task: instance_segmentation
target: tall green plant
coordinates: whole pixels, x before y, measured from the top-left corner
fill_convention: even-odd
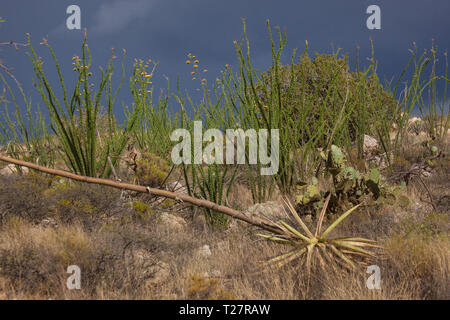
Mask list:
[[[150,67],[150,62],[145,63],[141,60],[135,62],[133,77],[130,80],[130,85],[135,104],[139,106],[140,113],[137,128],[133,134],[140,149],[147,151],[166,159],[170,158],[170,152],[174,144],[170,139],[171,134],[180,124],[180,114],[171,112],[169,108],[170,88],[168,83],[166,91],[162,90],[156,103],[153,102],[154,90],[151,80],[154,74],[157,64],[155,62],[150,72],[145,71]]]
[[[279,129],[280,137],[280,148],[279,152],[280,170],[273,178],[281,192],[287,194],[293,191],[296,184],[317,171],[321,161],[318,148],[327,149],[334,143],[350,149],[354,140],[362,142],[361,138],[369,127],[358,121],[361,111],[367,108],[366,97],[379,95],[378,89],[371,83],[378,82],[378,78],[369,79],[367,75],[371,68],[360,74],[349,74],[347,59],[338,57],[339,50],[332,55],[318,55],[312,61],[307,54],[308,46],[307,42],[299,63],[295,63],[296,51],[292,51],[291,64],[283,66],[280,61],[286,42],[286,34],[278,30],[279,44],[274,42],[269,22],[267,26],[272,48],[272,65],[266,73],[255,70],[251,62],[249,41],[246,35],[246,27],[244,22],[244,45],[235,43],[239,64],[239,74],[226,83],[228,95],[239,118],[239,124],[248,129]],[[366,89],[367,93],[365,96],[355,93],[358,87]],[[257,172],[250,179],[258,181]],[[258,188],[263,189],[259,184]]]
[[[432,47],[430,57],[432,60],[431,69],[428,81],[423,84],[419,94],[418,105],[421,115],[425,122],[426,130],[431,137],[436,140],[440,140],[446,137],[449,124],[450,108],[447,101],[447,88],[449,80],[448,79],[448,63],[447,52],[444,52],[445,62],[444,76],[438,76],[436,71],[437,65],[436,49]],[[444,82],[444,87],[442,97],[439,96],[438,84],[440,80]],[[441,97],[442,101],[438,102]]]
[[[449,108],[446,104],[448,77],[448,68],[447,53],[444,53],[445,59],[445,71],[444,76],[438,76],[436,72],[436,51],[433,47],[430,51],[424,50],[423,54],[419,54],[416,44],[411,51],[411,57],[394,84],[393,93],[398,102],[398,106],[390,116],[380,117],[378,128],[378,136],[390,164],[392,161],[392,156],[400,153],[404,144],[410,118],[413,111],[417,108],[425,122],[428,133],[434,139],[439,140],[446,135],[449,125]],[[439,103],[438,81],[444,81],[444,90],[441,103]],[[404,81],[404,89],[400,90],[401,81],[405,80],[405,76],[408,72],[412,72],[410,78]],[[426,71],[431,64],[431,72],[427,78]],[[395,127],[395,134],[392,138],[390,132]]]
[[[182,170],[189,195],[214,202],[220,205],[226,203],[230,191],[232,187],[237,172],[238,166],[231,164],[223,164],[213,161],[213,163],[199,163],[182,164]],[[218,129],[225,133],[226,129],[234,126],[233,116],[223,103],[224,95],[214,88],[215,96],[214,102],[209,93],[209,90],[206,83],[202,87],[202,97],[200,102],[197,106],[187,94],[187,99],[191,104],[193,112],[191,118],[187,113],[185,107],[186,99],[183,98],[180,92],[175,96],[181,107],[181,124],[193,137],[194,127],[194,121],[202,121],[202,126],[205,130],[212,129]],[[222,228],[228,225],[230,221],[228,217],[212,209],[204,209],[205,218],[208,224],[215,228]],[[191,155],[191,160],[196,158],[195,152],[199,151],[194,149],[194,142],[192,139]],[[206,141],[202,141],[204,146]]]
[[[14,91],[9,84],[4,76],[0,72],[0,77],[5,87],[2,100],[4,108],[1,113],[2,118],[0,122],[0,145],[4,146],[6,152],[11,156],[15,158],[33,162],[49,167],[53,167],[55,159],[56,150],[53,144],[53,139],[48,131],[48,127],[41,112],[39,105],[37,107],[37,113],[33,114],[31,107],[31,98],[26,96],[20,83],[16,82],[25,106],[25,112],[21,111],[19,103],[15,96]],[[11,100],[14,106],[15,112],[11,115],[8,108],[8,104]]]
[[[129,135],[135,126],[139,112],[137,105],[127,117],[126,123],[121,127],[117,125],[113,111],[115,100],[124,80],[124,68],[123,64],[125,53],[122,62],[122,77],[119,87],[113,92],[111,82],[112,75],[114,68],[112,55],[106,68],[101,70],[101,78],[97,90],[93,90],[94,84],[89,83],[92,75],[90,71],[92,59],[87,43],[86,32],[81,47],[82,57],[74,56],[73,69],[78,75],[73,93],[69,101],[66,87],[59,64],[53,50],[44,38],[43,43],[49,50],[55,64],[62,92],[62,103],[57,96],[44,72],[42,59],[37,56],[28,34],[28,45],[30,49],[30,58],[34,66],[35,75],[37,79],[36,86],[50,114],[51,127],[56,136],[62,150],[61,154],[68,167],[78,174],[95,177],[108,177],[112,169],[108,163],[108,158],[113,159],[113,165],[117,162],[117,158],[124,148]],[[106,105],[102,115],[102,97]],[[103,131],[99,132],[102,127],[100,123],[103,119]]]

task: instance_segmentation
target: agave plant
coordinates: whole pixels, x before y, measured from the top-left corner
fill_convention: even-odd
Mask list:
[[[325,231],[321,232],[322,226],[326,211],[331,195],[326,198],[319,217],[317,223],[314,233],[309,230],[287,198],[283,198],[286,206],[301,228],[304,233],[283,221],[275,224],[285,233],[280,235],[271,235],[259,234],[259,236],[271,241],[288,245],[292,247],[291,250],[266,262],[265,266],[277,265],[281,267],[297,259],[301,261],[300,266],[305,265],[308,279],[313,261],[318,261],[321,268],[335,266],[335,262],[344,267],[351,270],[356,269],[357,265],[367,265],[366,260],[375,256],[375,254],[367,249],[370,248],[382,248],[374,242],[376,241],[358,237],[350,237],[328,238],[328,234],[333,230],[348,216],[361,205],[360,203],[344,213],[329,226]]]

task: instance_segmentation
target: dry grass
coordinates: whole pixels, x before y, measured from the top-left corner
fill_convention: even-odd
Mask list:
[[[373,263],[381,267],[381,290],[369,290],[366,286],[367,275],[365,270],[333,272],[331,265],[328,272],[313,271],[309,285],[304,271],[295,264],[290,264],[281,269],[270,269],[263,273],[255,273],[260,263],[285,251],[283,247],[262,240],[256,236],[256,230],[241,223],[234,224],[226,231],[213,231],[205,227],[204,220],[192,217],[192,207],[176,212],[177,207],[161,205],[143,198],[136,199],[134,205],[126,202],[119,191],[103,187],[77,184],[42,175],[0,177],[0,299],[449,299],[450,288],[449,273],[450,251],[448,198],[449,183],[447,159],[441,159],[432,175],[425,180],[435,199],[441,199],[436,211],[423,198],[425,192],[412,182],[406,191],[412,203],[408,208],[395,205],[366,208],[356,211],[345,220],[335,234],[359,236],[375,239],[385,247]],[[237,185],[229,200],[231,206],[243,210],[251,204],[251,193],[242,185]],[[74,264],[81,268],[81,290],[66,289],[67,267]],[[183,218],[187,223],[173,227],[164,223],[162,212]],[[211,256],[200,249],[206,245],[210,246]]]

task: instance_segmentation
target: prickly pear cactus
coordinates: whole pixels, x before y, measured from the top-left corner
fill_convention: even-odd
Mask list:
[[[401,198],[403,204],[406,202],[404,196],[400,196],[397,189],[387,188],[383,186],[379,168],[372,168],[368,172],[362,173],[357,169],[349,165],[345,155],[339,147],[332,145],[330,150],[327,155],[321,153],[322,158],[326,161],[326,165],[324,175],[325,179],[331,179],[331,183],[328,188],[319,188],[317,178],[313,178],[312,184],[308,185],[306,184],[298,188],[299,192],[297,199],[298,205],[316,212],[320,209],[326,196],[331,193],[329,208],[331,212],[345,209],[362,202],[368,205],[378,203],[384,199],[394,199]],[[397,192],[391,192],[395,189]]]

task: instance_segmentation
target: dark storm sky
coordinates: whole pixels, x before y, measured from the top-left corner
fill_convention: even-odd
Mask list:
[[[47,37],[63,67],[64,76],[73,77],[71,56],[80,53],[82,30],[67,30],[66,25],[66,8],[73,3],[81,7],[81,28],[87,28],[89,46],[93,55],[94,73],[99,65],[105,65],[110,55],[110,48],[114,47],[119,57],[123,47],[127,50],[126,70],[130,72],[134,58],[158,60],[159,64],[154,80],[156,87],[165,86],[164,75],[168,76],[174,89],[177,73],[181,78],[181,86],[190,90],[193,95],[197,85],[193,83],[189,74],[192,68],[184,63],[187,53],[195,54],[200,59],[200,67],[208,69],[207,77],[210,83],[219,75],[225,64],[238,65],[232,40],[242,40],[242,18],[246,18],[254,65],[261,70],[270,66],[270,44],[266,28],[266,19],[270,19],[272,27],[279,26],[287,31],[288,45],[284,61],[288,59],[293,48],[303,51],[307,39],[310,45],[310,52],[331,53],[333,47],[349,53],[351,66],[355,64],[355,46],[361,46],[361,62],[365,62],[370,53],[370,36],[375,42],[375,56],[379,63],[379,73],[382,79],[398,75],[410,56],[408,51],[414,40],[421,49],[430,48],[433,38],[438,47],[441,58],[444,50],[450,47],[450,0],[391,0],[387,1],[343,0],[292,1],[282,0],[229,0],[225,1],[209,0],[70,0],[1,0],[0,14],[7,22],[0,24],[0,42],[9,41],[25,42],[25,33],[29,32],[39,55],[43,57],[54,84],[58,84],[47,50],[39,44],[43,37]],[[33,92],[34,101],[39,101],[37,92],[31,87],[32,67],[23,47],[18,51],[3,45],[0,49],[0,58],[10,67],[14,68],[14,74],[28,92]],[[367,30],[366,25],[366,9],[371,3],[381,7],[381,30]],[[126,86],[119,97],[127,106],[131,103]],[[121,101],[116,108],[121,109]]]

